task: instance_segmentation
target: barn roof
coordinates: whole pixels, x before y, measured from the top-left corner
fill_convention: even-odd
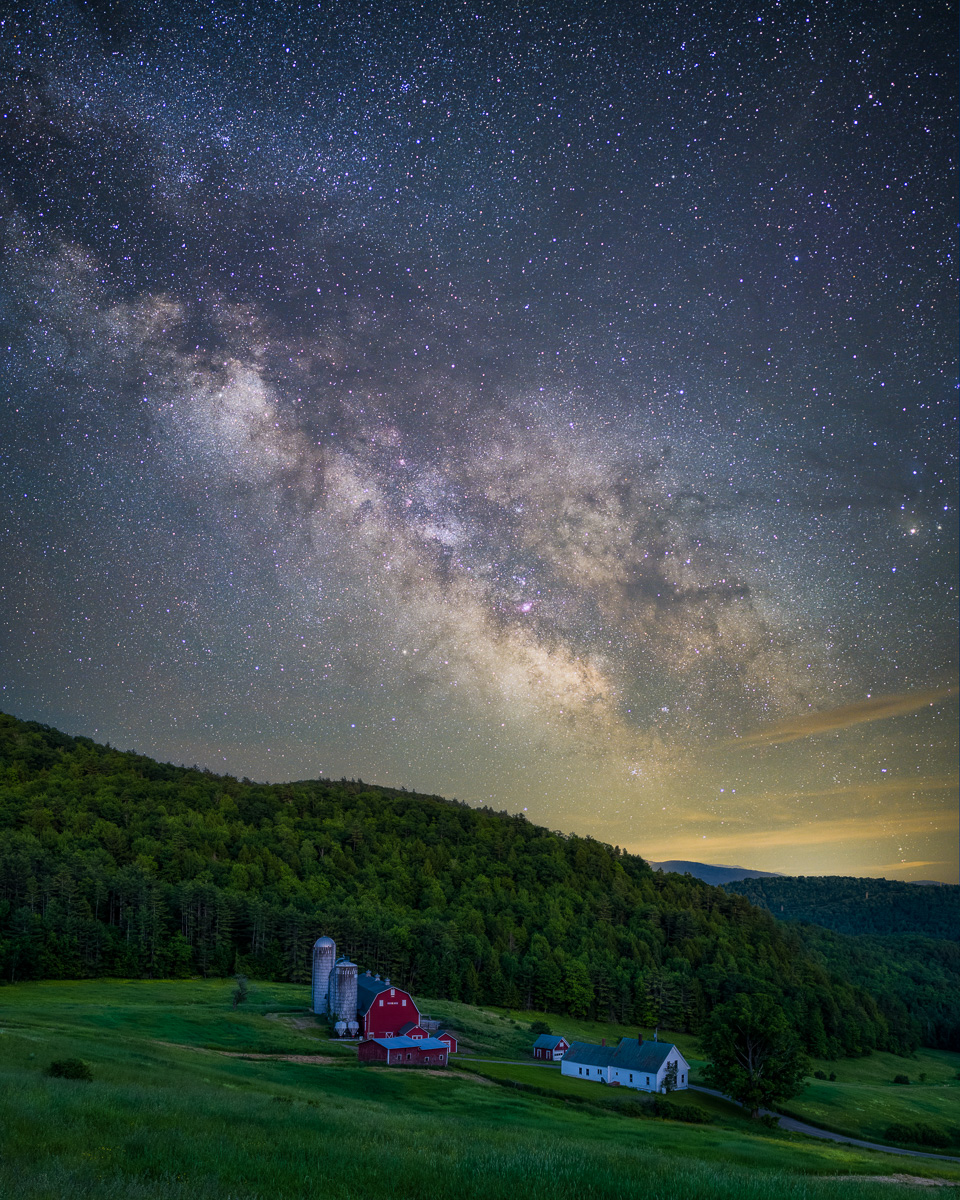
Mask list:
[[[387,981],[376,979],[368,974],[358,975],[357,984],[357,1005],[358,1015],[365,1015],[378,995],[393,988],[404,995],[410,997],[410,993],[387,980]]]
[[[368,1039],[388,1049],[433,1049],[448,1050],[446,1044],[435,1038],[415,1039],[404,1036],[398,1037],[376,1037]]]
[[[567,1041],[562,1036],[543,1034],[538,1037],[534,1043],[534,1048],[548,1049],[555,1050],[561,1043]]]

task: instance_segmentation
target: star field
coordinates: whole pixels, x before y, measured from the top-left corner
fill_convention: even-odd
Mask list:
[[[956,879],[957,474],[956,13],[947,3],[695,4],[153,4],[99,3],[26,5],[0,21],[0,166],[3,263],[0,399],[0,708],[154,755],[266,780],[345,774],[507,808],[660,858],[694,858],[790,872]]]

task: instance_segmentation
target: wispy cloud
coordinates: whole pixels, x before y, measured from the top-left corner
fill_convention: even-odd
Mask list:
[[[960,774],[939,776],[904,776],[880,779],[867,782],[785,792],[766,793],[761,797],[764,803],[783,801],[818,801],[834,798],[853,800],[876,801],[921,793],[956,792],[960,784]]]
[[[893,872],[898,871],[914,870],[920,868],[950,866],[948,860],[917,860],[915,861],[900,861],[878,865],[869,869],[871,871],[884,872],[889,871]]]
[[[733,861],[729,856],[743,858],[758,850],[781,849],[795,849],[806,846],[825,846],[843,844],[864,844],[892,837],[902,837],[906,835],[957,833],[958,813],[939,809],[929,809],[907,815],[897,816],[867,827],[861,815],[814,821],[759,830],[737,829],[721,833],[712,832],[706,836],[693,832],[630,847],[635,852],[654,859],[681,858],[703,861]]]
[[[777,725],[729,740],[725,745],[730,748],[750,748],[782,744],[867,723],[913,712],[925,707],[934,706],[958,695],[960,689],[956,683],[948,685],[891,695],[873,697],[830,710],[801,714]]]

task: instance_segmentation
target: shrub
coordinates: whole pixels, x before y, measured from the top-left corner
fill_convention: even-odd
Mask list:
[[[814,1072],[814,1078],[821,1080],[827,1080],[827,1074],[823,1070],[819,1069]]]
[[[837,1080],[836,1072],[830,1072],[828,1077],[829,1081],[833,1082]]]
[[[674,1120],[686,1123],[701,1124],[711,1123],[712,1119],[711,1115],[695,1104],[675,1103],[655,1094],[649,1100],[640,1102],[646,1114],[662,1119]]]
[[[898,1074],[894,1077],[893,1082],[894,1084],[905,1085],[909,1085],[909,1079],[907,1075],[903,1074]]]
[[[911,1123],[901,1122],[892,1124],[886,1129],[885,1134],[887,1139],[894,1142],[915,1144],[940,1148],[947,1148],[951,1143],[950,1136],[944,1131],[922,1122]]]
[[[552,1032],[549,1025],[545,1022],[540,1020],[535,1020],[530,1027],[530,1032],[535,1036],[548,1035]]]
[[[76,1058],[52,1061],[46,1072],[48,1076],[83,1081],[91,1081],[93,1077],[90,1067],[84,1060]]]

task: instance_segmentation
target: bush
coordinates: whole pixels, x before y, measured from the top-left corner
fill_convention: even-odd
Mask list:
[[[922,1122],[910,1123],[903,1122],[892,1124],[885,1131],[886,1138],[890,1141],[901,1143],[909,1143],[939,1148],[949,1147],[951,1143],[951,1138],[946,1132]]]
[[[837,1080],[836,1072],[830,1072],[828,1077],[829,1081],[833,1082]]]
[[[814,1078],[821,1080],[827,1080],[827,1074],[822,1070],[819,1069],[814,1072]]]
[[[92,1081],[93,1076],[90,1067],[84,1060],[76,1058],[52,1061],[46,1072],[48,1076],[83,1081]]]
[[[676,1103],[654,1094],[649,1100],[639,1102],[646,1114],[658,1118],[696,1124],[706,1124],[712,1121],[711,1115],[695,1104]]]
[[[903,1074],[898,1074],[894,1077],[893,1082],[894,1084],[903,1085],[909,1085],[909,1079],[907,1075]]]
[[[537,1020],[531,1023],[530,1030],[531,1034],[535,1036],[548,1035],[552,1033],[550,1026],[545,1021]]]

